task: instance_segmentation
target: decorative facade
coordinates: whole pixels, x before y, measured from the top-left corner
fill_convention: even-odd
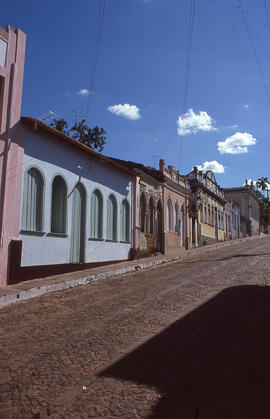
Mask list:
[[[135,243],[133,255],[133,258],[144,257],[148,256],[152,254],[159,253],[164,251],[163,247],[163,176],[158,170],[152,167],[148,167],[136,162],[113,159],[133,171],[136,176],[136,208],[134,209],[135,215],[135,223],[134,227],[135,235]]]
[[[194,167],[193,171],[187,175],[188,180],[193,194],[193,205],[194,209],[193,214],[193,230],[196,235],[198,244],[203,245],[225,240],[225,206],[226,202],[223,191],[217,183],[213,172],[211,171],[203,172]]]
[[[240,238],[240,209],[237,203],[235,202],[230,201],[225,204],[225,219],[226,231],[225,229],[226,234],[225,236],[227,240],[237,239]]]
[[[242,237],[249,235],[259,234],[260,223],[259,201],[256,195],[254,189],[251,185],[247,185],[243,187],[229,188],[222,188],[226,200],[230,201],[234,204],[237,204],[240,210],[240,232]]]
[[[174,166],[170,165],[166,168],[163,160],[161,158],[159,165],[159,171],[163,178],[163,197],[164,213],[163,215],[164,253],[181,249],[188,248],[194,244],[192,237],[192,230],[190,213],[188,212],[189,204],[191,197],[191,192],[187,178],[179,173]]]

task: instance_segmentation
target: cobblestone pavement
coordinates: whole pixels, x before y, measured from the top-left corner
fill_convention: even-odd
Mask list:
[[[143,271],[103,280],[84,286],[47,295],[2,308],[0,314],[0,418],[113,418],[130,419],[134,418],[203,419],[270,419],[270,276],[270,237],[261,238],[187,258]]]

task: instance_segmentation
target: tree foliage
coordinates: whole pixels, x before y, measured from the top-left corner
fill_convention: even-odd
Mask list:
[[[54,119],[51,124],[51,128],[52,127],[68,135],[74,139],[82,143],[91,149],[97,149],[98,151],[102,151],[104,147],[106,140],[106,131],[102,128],[97,127],[91,128],[87,125],[84,119],[80,121],[75,123],[69,130],[68,127],[68,123],[63,119]]]
[[[268,199],[269,189],[269,182],[268,177],[261,177],[260,179],[259,177],[256,183],[256,186],[257,188],[262,190],[263,191],[267,191],[267,197]]]

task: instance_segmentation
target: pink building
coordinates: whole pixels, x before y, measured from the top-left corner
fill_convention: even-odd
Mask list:
[[[0,29],[0,286],[5,286],[8,281],[8,272],[10,259],[11,241],[12,239],[16,240],[19,236],[20,222],[20,209],[22,180],[23,150],[21,142],[23,137],[19,132],[21,128],[19,121],[20,119],[24,64],[26,36],[20,29],[14,30],[9,24],[6,30]]]

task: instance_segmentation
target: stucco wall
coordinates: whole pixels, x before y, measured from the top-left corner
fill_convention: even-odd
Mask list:
[[[215,224],[216,220],[214,218],[214,224],[213,226],[212,219],[212,207],[217,208],[217,211],[219,211],[223,213],[223,228],[218,228],[218,240],[225,240],[226,222],[225,218],[225,213],[224,208],[220,203],[209,197],[205,194],[201,193],[200,196],[202,200],[202,206],[200,211],[198,220],[201,225],[201,235],[205,238],[209,238],[211,242],[216,240],[216,229]],[[204,216],[204,202],[206,202],[207,216],[207,223],[205,223]],[[208,204],[210,204],[211,210],[210,224],[209,222],[208,224]],[[203,220],[202,222],[201,215],[201,210],[203,213]]]
[[[44,234],[28,233],[20,232],[20,238],[23,242],[22,251],[22,266],[69,263],[70,259],[71,231],[72,203],[72,192],[78,181],[85,187],[86,195],[86,211],[85,258],[85,263],[128,259],[130,255],[131,243],[120,243],[120,207],[123,199],[127,199],[130,206],[130,213],[132,217],[131,203],[132,195],[132,178],[129,174],[106,163],[102,163],[85,152],[79,150],[51,135],[40,131],[36,133],[26,127],[24,139],[24,173],[31,167],[36,167],[43,173],[45,183],[44,192],[43,230]],[[53,179],[57,175],[61,175],[66,180],[68,197],[67,210],[67,237],[60,237],[50,236],[51,216],[51,192]],[[103,197],[103,241],[95,241],[90,239],[90,222],[91,196],[95,188],[99,190]],[[112,192],[117,202],[117,242],[106,242],[107,200]],[[130,239],[132,243],[131,230],[132,222],[130,222]]]
[[[186,236],[190,238],[190,229],[188,221],[187,223],[186,210],[186,198],[179,193],[175,192],[170,188],[164,185],[164,207],[163,218],[165,237],[165,246],[168,250],[181,247],[185,247],[185,238]],[[181,209],[183,205],[185,212],[182,218],[181,231],[175,233],[175,223],[174,210],[176,201],[178,203],[179,217],[181,217]],[[172,231],[168,231],[167,220],[167,203],[170,198],[172,205]]]
[[[233,191],[225,192],[226,199],[230,200],[230,201],[238,203],[240,208],[240,215],[244,218],[245,222],[251,222],[251,234],[259,234],[259,205],[256,199],[252,195],[252,193],[248,191]],[[247,232],[249,232],[248,229],[247,227]],[[243,226],[242,229],[243,231]]]

